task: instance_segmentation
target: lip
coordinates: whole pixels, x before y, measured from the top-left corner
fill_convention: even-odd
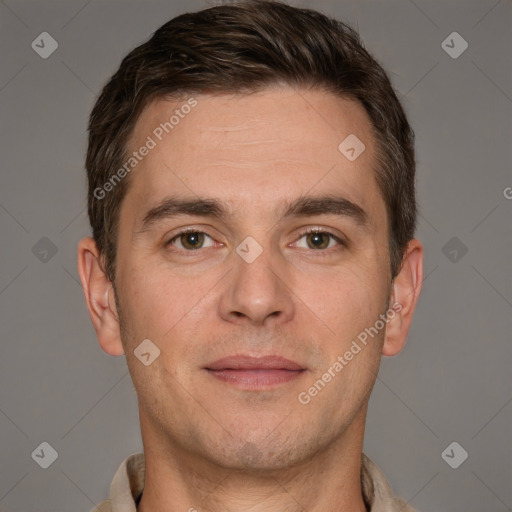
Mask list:
[[[238,355],[221,358],[212,363],[208,364],[205,368],[209,370],[304,370],[304,368],[297,363],[283,357],[274,355],[256,357],[245,355]]]
[[[212,376],[226,383],[245,390],[261,390],[266,389],[289,382],[297,378],[307,370],[297,363],[282,357],[272,355],[268,356],[256,357],[241,355],[225,357],[207,365],[204,369]]]

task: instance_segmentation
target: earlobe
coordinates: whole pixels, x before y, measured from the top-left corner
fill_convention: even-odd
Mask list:
[[[389,321],[387,325],[384,342],[382,350],[382,354],[386,356],[393,356],[399,353],[405,345],[406,340],[412,320],[413,315],[421,290],[423,278],[423,248],[421,243],[416,239],[412,239],[408,245],[403,259],[402,266],[400,271],[393,281],[390,299],[390,310],[394,311],[389,316]]]
[[[102,267],[101,256],[93,239],[87,236],[78,243],[78,270],[89,314],[97,335],[99,343],[103,350],[110,355],[124,355],[124,350],[121,340],[118,315],[113,295],[113,285],[107,277]]]

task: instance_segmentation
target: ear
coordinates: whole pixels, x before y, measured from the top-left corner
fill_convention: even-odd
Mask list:
[[[399,353],[404,347],[414,312],[421,290],[423,278],[423,248],[421,243],[416,239],[412,239],[409,243],[405,253],[400,271],[393,281],[391,290],[390,301],[390,308],[394,313],[389,314],[389,320],[386,329],[384,342],[382,350],[382,354],[386,356],[393,356]]]
[[[121,340],[118,314],[115,302],[113,286],[104,272],[102,264],[102,259],[95,242],[91,237],[81,239],[78,245],[78,270],[84,293],[87,306],[100,346],[109,355],[123,355],[124,351]]]

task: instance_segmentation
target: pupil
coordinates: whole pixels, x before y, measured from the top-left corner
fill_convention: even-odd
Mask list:
[[[191,246],[195,248],[197,246],[200,239],[199,233],[195,232],[193,233],[187,233],[185,237],[186,241],[186,245]]]
[[[326,244],[321,242],[323,241],[322,240],[324,235],[320,233],[313,233],[311,236],[313,241],[313,245],[316,249],[317,248],[321,246]]]

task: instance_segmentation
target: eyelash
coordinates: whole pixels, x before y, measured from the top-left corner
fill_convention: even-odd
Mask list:
[[[309,234],[325,234],[329,236],[337,242],[341,246],[346,246],[346,243],[333,233],[327,230],[317,227],[309,228],[299,234],[298,240],[305,236]],[[176,234],[164,244],[166,247],[170,245],[177,239],[181,236],[188,233],[197,233],[204,234],[208,236],[213,239],[209,234],[205,232],[192,227],[193,228],[186,228]],[[331,250],[335,249],[335,246],[327,249],[311,249],[311,251],[322,253],[330,253]],[[184,249],[185,252],[193,254],[201,250],[200,249],[190,250]]]

